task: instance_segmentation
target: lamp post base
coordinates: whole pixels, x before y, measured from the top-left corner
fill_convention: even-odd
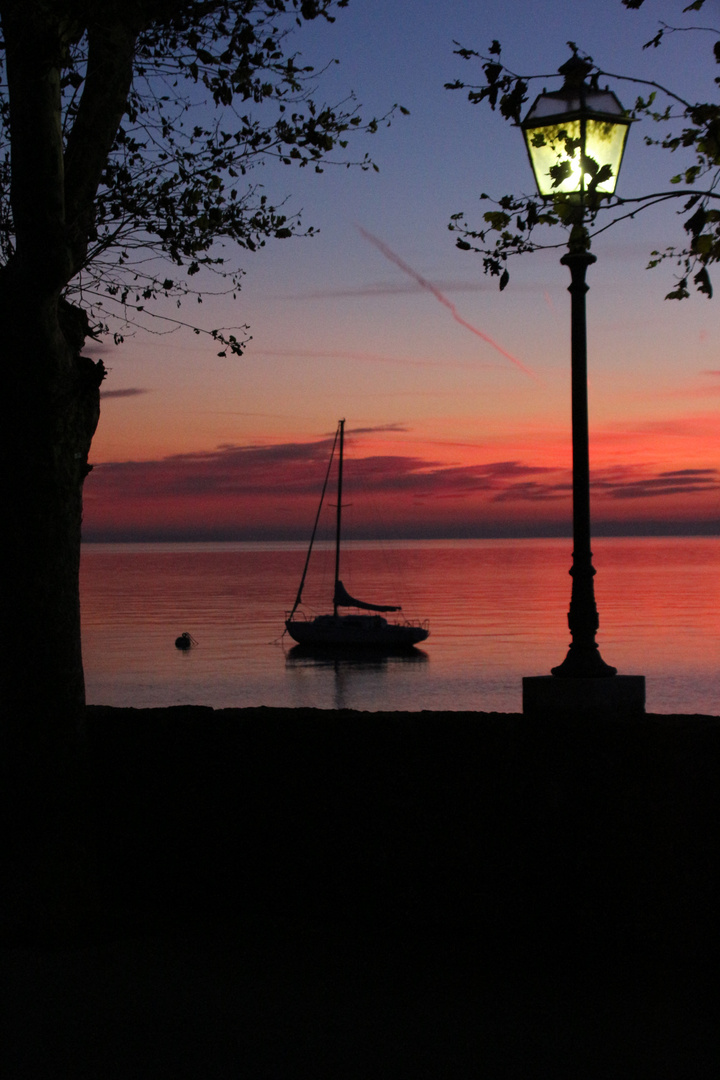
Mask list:
[[[562,678],[553,675],[526,677],[522,678],[523,704],[523,715],[540,719],[603,719],[612,720],[637,718],[645,715],[645,676],[617,675],[611,678],[579,676]]]
[[[608,664],[602,659],[597,645],[586,647],[571,644],[565,660],[559,665],[551,669],[552,676],[563,678],[575,678],[579,677],[594,678],[616,677],[617,669]]]

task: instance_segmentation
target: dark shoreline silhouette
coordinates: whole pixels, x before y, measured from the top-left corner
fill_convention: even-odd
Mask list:
[[[531,722],[517,714],[403,713],[266,709],[217,710],[191,706],[165,709],[88,708],[88,843],[93,865],[92,903],[77,941],[26,944],[4,949],[5,975],[15,982],[9,1011],[18,1077],[63,1055],[73,1076],[114,1076],[387,1077],[711,1076],[718,1063],[716,968],[720,957],[720,717],[650,715],[632,722]],[[23,1004],[44,1036],[33,1051],[22,1035]]]

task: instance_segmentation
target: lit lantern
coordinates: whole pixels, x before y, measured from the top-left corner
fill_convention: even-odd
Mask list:
[[[590,237],[584,222],[586,208],[594,211],[599,200],[614,193],[631,120],[611,90],[600,90],[587,80],[593,64],[574,55],[559,70],[565,82],[559,91],[539,95],[521,126],[541,197],[561,196],[572,205],[572,213],[562,216],[565,224],[572,224],[567,251],[560,260],[571,272],[571,384],[573,472],[573,515],[572,590],[567,622],[573,640],[564,661],[551,669],[551,676],[523,678],[523,712],[538,717],[629,716],[642,715],[645,707],[645,681],[643,676],[622,676],[601,658],[595,637],[600,623],[594,593],[591,541],[587,372],[586,271],[597,259],[590,249]]]
[[[566,79],[560,90],[539,95],[521,124],[539,193],[543,198],[558,195],[609,196],[614,193],[631,121],[615,94],[608,89],[600,90],[585,81],[592,67],[590,62],[574,55],[558,71]]]

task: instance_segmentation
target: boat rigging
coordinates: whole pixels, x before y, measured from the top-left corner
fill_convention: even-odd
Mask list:
[[[379,613],[400,612],[400,605],[371,603],[354,598],[347,591],[340,577],[342,528],[342,502],[345,420],[341,419],[338,424],[298,592],[292,609],[285,621],[287,632],[300,645],[315,648],[359,651],[368,650],[390,653],[408,650],[428,638],[429,630],[426,623],[390,622]],[[300,604],[321,511],[327,489],[336,450],[338,455],[337,502],[335,530],[335,562],[332,613],[310,619],[296,615]],[[349,608],[377,613],[373,615],[353,613],[340,615],[339,608]]]

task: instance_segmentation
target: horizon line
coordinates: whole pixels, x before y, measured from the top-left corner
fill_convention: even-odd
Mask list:
[[[223,532],[196,534],[141,531],[135,532],[124,531],[108,532],[103,530],[82,537],[82,544],[163,543],[193,544],[222,543],[287,543],[308,545],[307,534],[281,534],[276,530],[241,535]],[[543,530],[522,531],[518,530],[504,530],[483,532],[470,531],[448,535],[431,533],[410,535],[380,536],[365,534],[348,535],[344,538],[350,543],[399,543],[448,542],[486,540],[521,540],[563,539],[572,542],[572,532],[567,529],[551,527]],[[596,526],[593,539],[684,538],[698,537],[703,538],[720,537],[720,524],[705,522],[692,522],[673,527],[665,523],[643,523],[633,527],[625,525],[620,528]],[[324,543],[334,543],[333,539],[325,539]]]

